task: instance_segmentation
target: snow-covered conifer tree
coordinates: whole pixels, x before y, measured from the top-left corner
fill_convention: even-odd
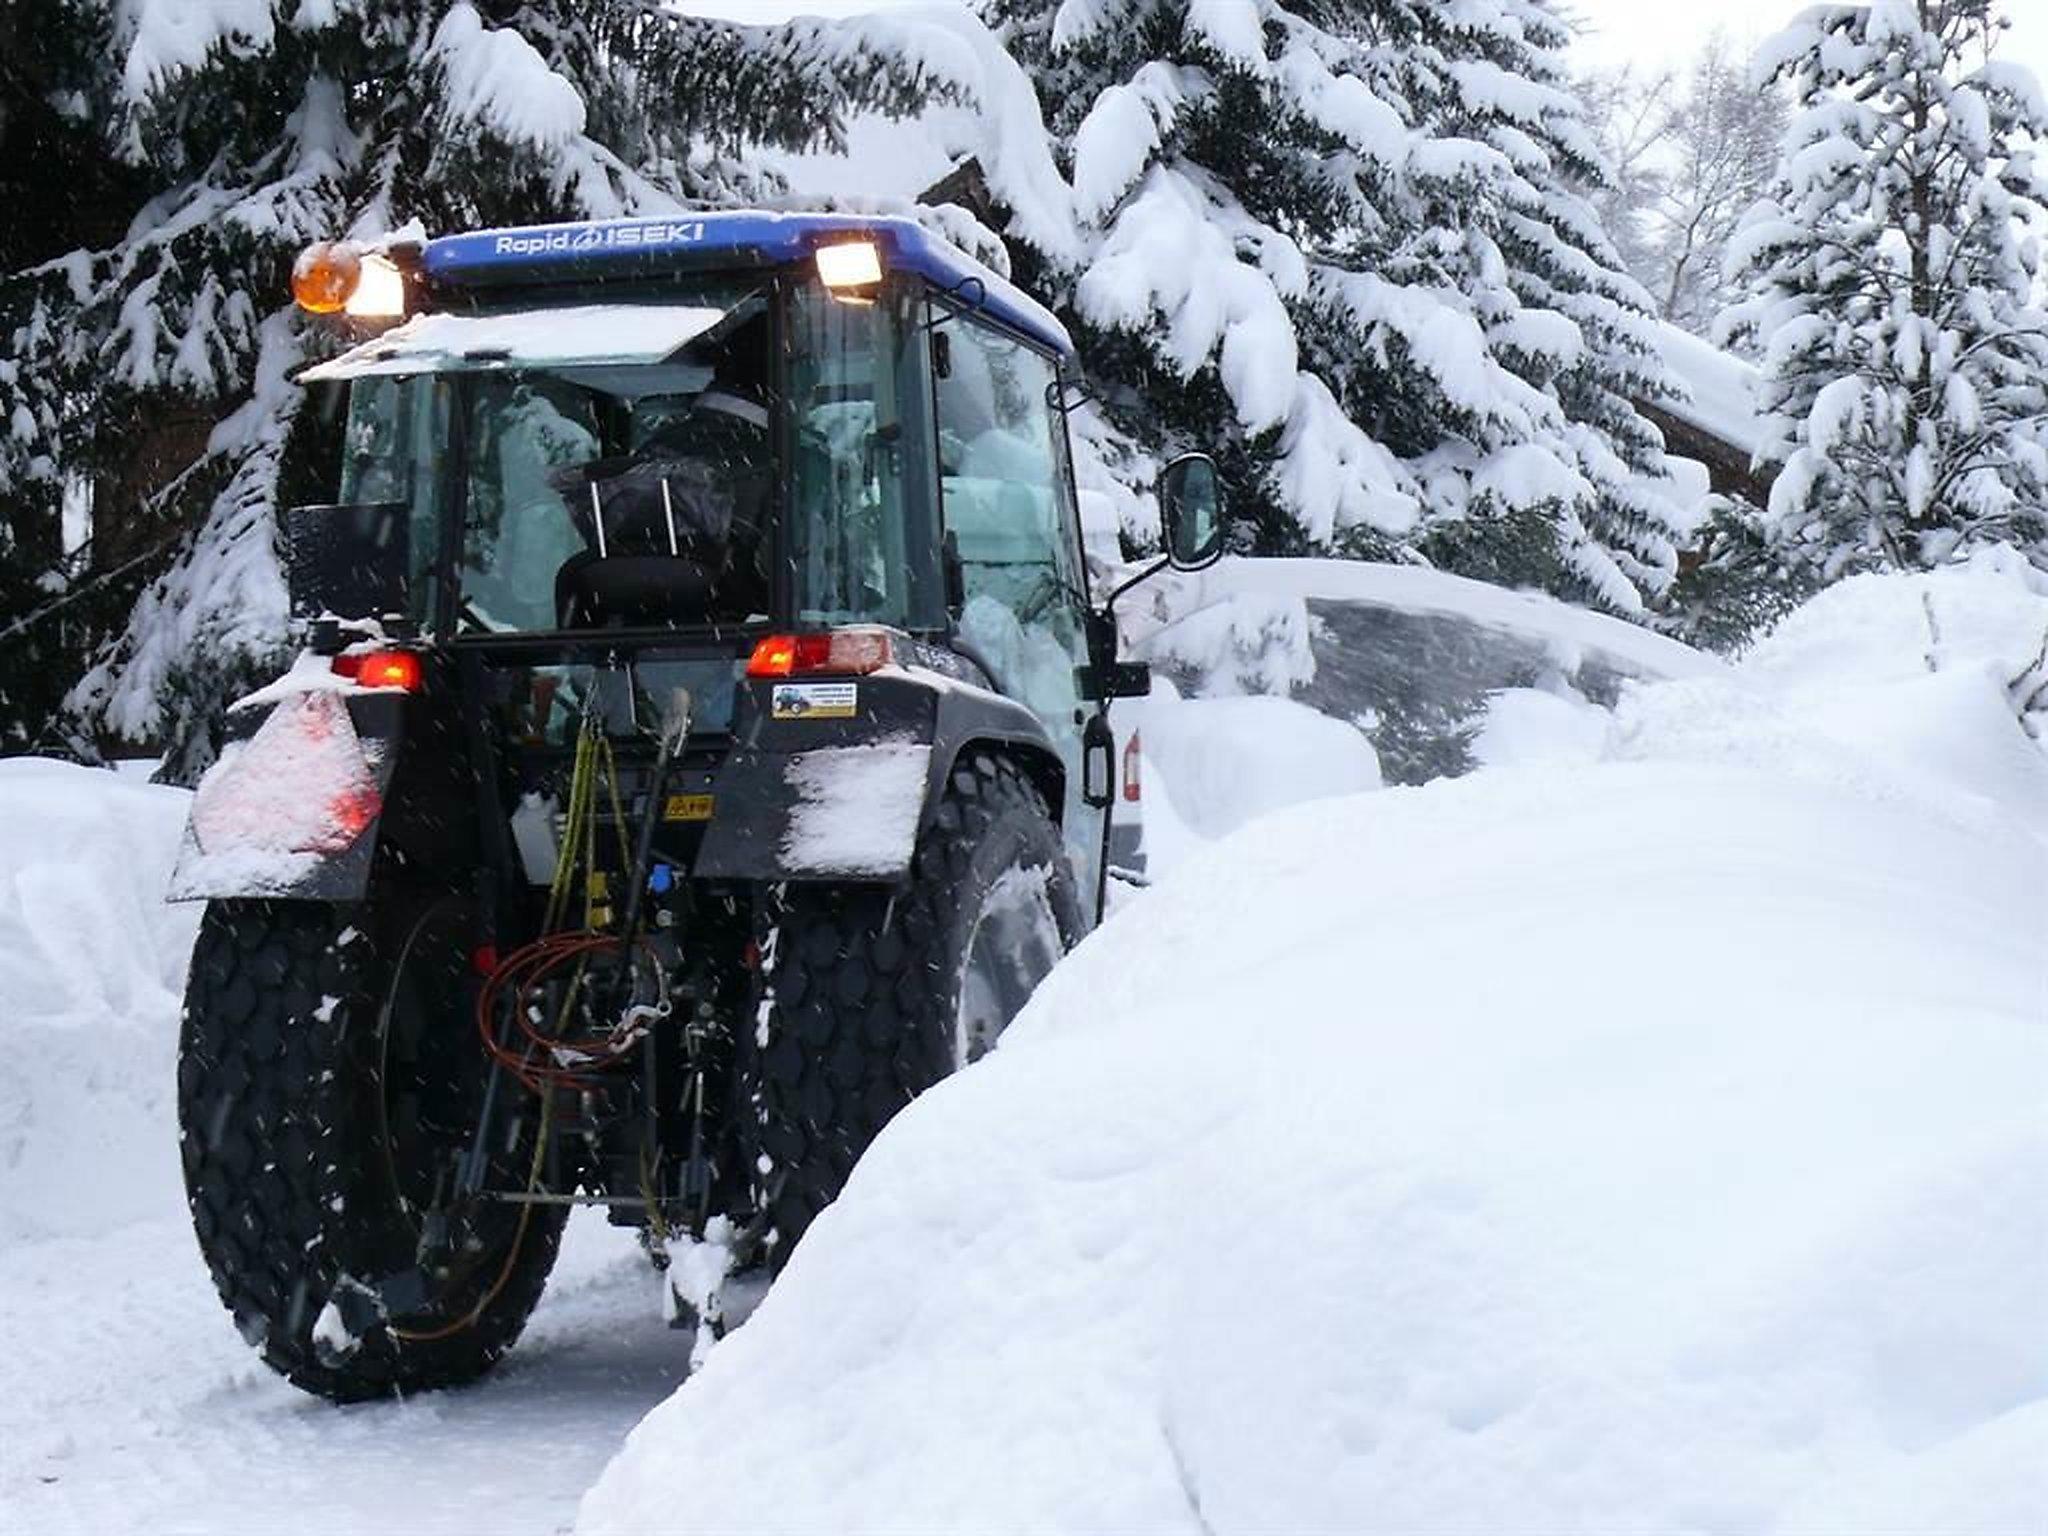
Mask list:
[[[1577,185],[1599,179],[1599,160],[1558,60],[1567,32],[1542,0],[1321,0],[986,0],[983,10],[1034,75],[1073,185],[1072,227],[1024,237],[1040,280],[1076,324],[1111,415],[1138,440],[1167,449],[1213,445],[1252,498],[1251,539],[1266,551],[1336,546],[1364,553],[1421,552],[1452,567],[1512,582],[1546,584],[1633,614],[1669,584],[1674,566],[1669,507],[1657,491],[1661,443],[1631,404],[1666,388],[1645,329],[1646,295],[1628,278]]]
[[[1867,566],[1917,567],[1941,562],[1968,544],[2012,541],[2048,564],[2048,464],[2041,433],[2048,406],[2048,323],[2035,294],[2041,265],[2037,229],[2048,204],[2048,167],[2037,159],[2048,137],[2048,101],[2028,71],[1992,57],[2001,23],[1993,0],[1882,0],[1812,8],[1762,50],[1759,70],[1791,83],[1801,107],[1789,130],[1770,202],[1755,210],[1731,246],[1731,262],[1747,272],[1751,294],[1723,318],[1732,335],[1753,337],[1763,350],[1767,401],[1787,463],[1772,492],[1772,534],[1781,558],[1821,580]]]
[[[747,157],[751,146],[813,147],[834,143],[850,110],[899,110],[952,85],[924,66],[902,27],[799,23],[774,29],[677,16],[631,1],[449,0],[35,0],[94,47],[66,50],[65,105],[132,174],[137,191],[111,243],[44,254],[0,274],[7,407],[0,416],[0,504],[47,508],[67,481],[93,479],[100,523],[122,522],[179,550],[73,700],[118,735],[180,738],[266,664],[284,636],[285,604],[275,547],[275,512],[307,434],[289,377],[312,341],[287,303],[287,273],[297,251],[316,238],[374,239],[412,223],[434,230],[558,217],[607,216],[758,198],[781,189]]]
[[[84,518],[64,527],[67,501],[76,515],[84,510],[78,481],[48,448],[75,407],[58,380],[31,366],[10,343],[31,316],[38,293],[57,291],[67,279],[64,268],[44,266],[70,249],[118,239],[128,215],[110,206],[135,195],[130,173],[93,129],[87,103],[106,74],[108,21],[89,0],[18,0],[0,9],[0,208],[0,401],[0,462],[13,468],[0,471],[0,751],[32,742],[77,673],[78,638],[133,592],[81,595],[68,589]],[[6,275],[42,266],[42,282],[10,283]],[[38,611],[45,620],[29,626],[23,619]]]

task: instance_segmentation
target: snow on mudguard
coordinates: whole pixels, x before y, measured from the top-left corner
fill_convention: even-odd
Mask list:
[[[921,827],[943,797],[954,760],[970,741],[999,748],[1058,773],[1057,757],[1037,719],[1012,699],[917,666],[807,686],[817,691],[798,709],[785,702],[790,683],[756,683],[742,741],[720,766],[713,787],[715,810],[691,871],[697,878],[894,881],[908,874]],[[1055,783],[1045,796],[1054,805],[1061,800]]]
[[[312,689],[280,699],[247,739],[228,742],[198,786],[168,895],[173,901],[225,897],[352,899],[363,894],[377,842],[377,828],[396,760],[401,718],[396,699],[353,696],[336,689]]]
[[[764,873],[795,879],[894,879],[907,872],[930,782],[932,747],[918,741],[883,741],[790,753],[740,752],[727,762],[720,779],[737,787],[717,790],[718,816],[714,818],[694,870],[698,876],[758,876]],[[747,786],[771,784],[776,792],[764,794]]]

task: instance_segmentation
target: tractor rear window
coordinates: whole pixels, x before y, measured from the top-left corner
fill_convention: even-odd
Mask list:
[[[431,583],[420,579],[448,550],[447,511],[459,495],[463,522],[452,548],[456,629],[470,633],[693,626],[766,621],[771,611],[770,514],[776,477],[771,442],[768,302],[763,294],[729,303],[723,321],[660,362],[587,362],[521,369],[500,366],[397,377],[359,377],[352,389],[342,499],[403,501],[413,508],[414,589],[422,620],[433,619]],[[459,444],[461,463],[446,465],[447,451]]]
[[[667,626],[766,620],[770,608],[767,527],[773,480],[767,409],[760,396],[707,373],[642,394],[646,379],[616,380],[637,390],[630,397],[559,375],[534,374],[477,380],[467,393],[468,502],[460,554],[460,629],[493,631]]]

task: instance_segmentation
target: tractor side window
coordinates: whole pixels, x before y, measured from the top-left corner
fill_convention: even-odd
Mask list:
[[[1081,615],[1064,532],[1066,497],[1055,422],[1045,393],[1056,377],[1052,363],[1034,350],[962,317],[950,316],[937,327],[944,363],[935,381],[943,522],[950,560],[957,560],[960,602],[955,624],[1008,691],[1027,702],[1042,718],[1070,729],[1076,699],[1072,670],[1085,660]]]
[[[1037,713],[1067,761],[1069,784],[1080,783],[1075,669],[1086,661],[1083,614],[1066,532],[1070,525],[1060,430],[1046,393],[1057,377],[1053,363],[1039,352],[963,315],[942,315],[935,329],[935,390],[942,511],[947,557],[957,572],[956,633],[978,661],[992,671],[999,686]]]
[[[439,552],[442,488],[440,445],[445,441],[450,388],[444,380],[429,377],[375,377],[358,380],[351,387],[340,478],[339,500],[345,504],[398,503],[409,506],[408,584],[414,619],[424,624],[433,620],[434,588],[431,573]]]

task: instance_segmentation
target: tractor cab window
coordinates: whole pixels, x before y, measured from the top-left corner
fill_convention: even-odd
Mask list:
[[[1037,714],[1065,762],[1069,797],[1063,824],[1077,867],[1088,868],[1095,820],[1080,806],[1082,704],[1074,674],[1087,661],[1084,598],[1069,531],[1078,527],[1071,502],[1063,426],[1048,400],[1058,372],[1046,355],[968,316],[939,310],[933,330],[933,368],[944,551],[957,601],[952,614],[956,642],[1009,694]]]
[[[1047,398],[1057,372],[1045,355],[968,317],[948,314],[935,327],[935,392],[940,482],[946,558],[956,573],[955,631],[1006,692],[1030,705],[1064,747],[1075,732],[1075,668],[1087,660],[1079,575],[1072,567],[1067,531],[1072,525],[1060,427]]]
[[[431,374],[359,378],[353,388],[343,489],[345,498],[402,501],[411,507],[414,562],[445,562],[447,504],[461,506],[461,526],[452,540],[455,619],[458,632],[521,632],[766,622],[770,612],[769,512],[775,478],[769,426],[770,330],[765,292],[698,311],[718,322],[666,357],[511,367],[485,354],[440,363]],[[431,582],[415,577],[419,618],[431,619]],[[461,460],[451,477],[445,454],[458,444]]]
[[[446,380],[375,377],[357,381],[352,388],[342,455],[339,500],[346,504],[392,503],[406,508],[407,589],[412,619],[424,624],[433,620],[433,581],[442,512],[441,446],[447,437],[451,390]]]
[[[937,539],[927,483],[918,470],[928,452],[928,395],[924,389],[923,336],[915,320],[921,309],[900,289],[868,302],[842,299],[815,285],[805,285],[793,295],[788,390],[792,445],[790,544],[798,620],[804,624],[882,623],[916,631],[943,625]]]
[[[467,393],[467,503],[460,557],[460,629],[538,631],[556,628],[555,575],[590,546],[558,478],[602,457],[602,427],[596,400],[560,379],[533,375],[475,379]]]

